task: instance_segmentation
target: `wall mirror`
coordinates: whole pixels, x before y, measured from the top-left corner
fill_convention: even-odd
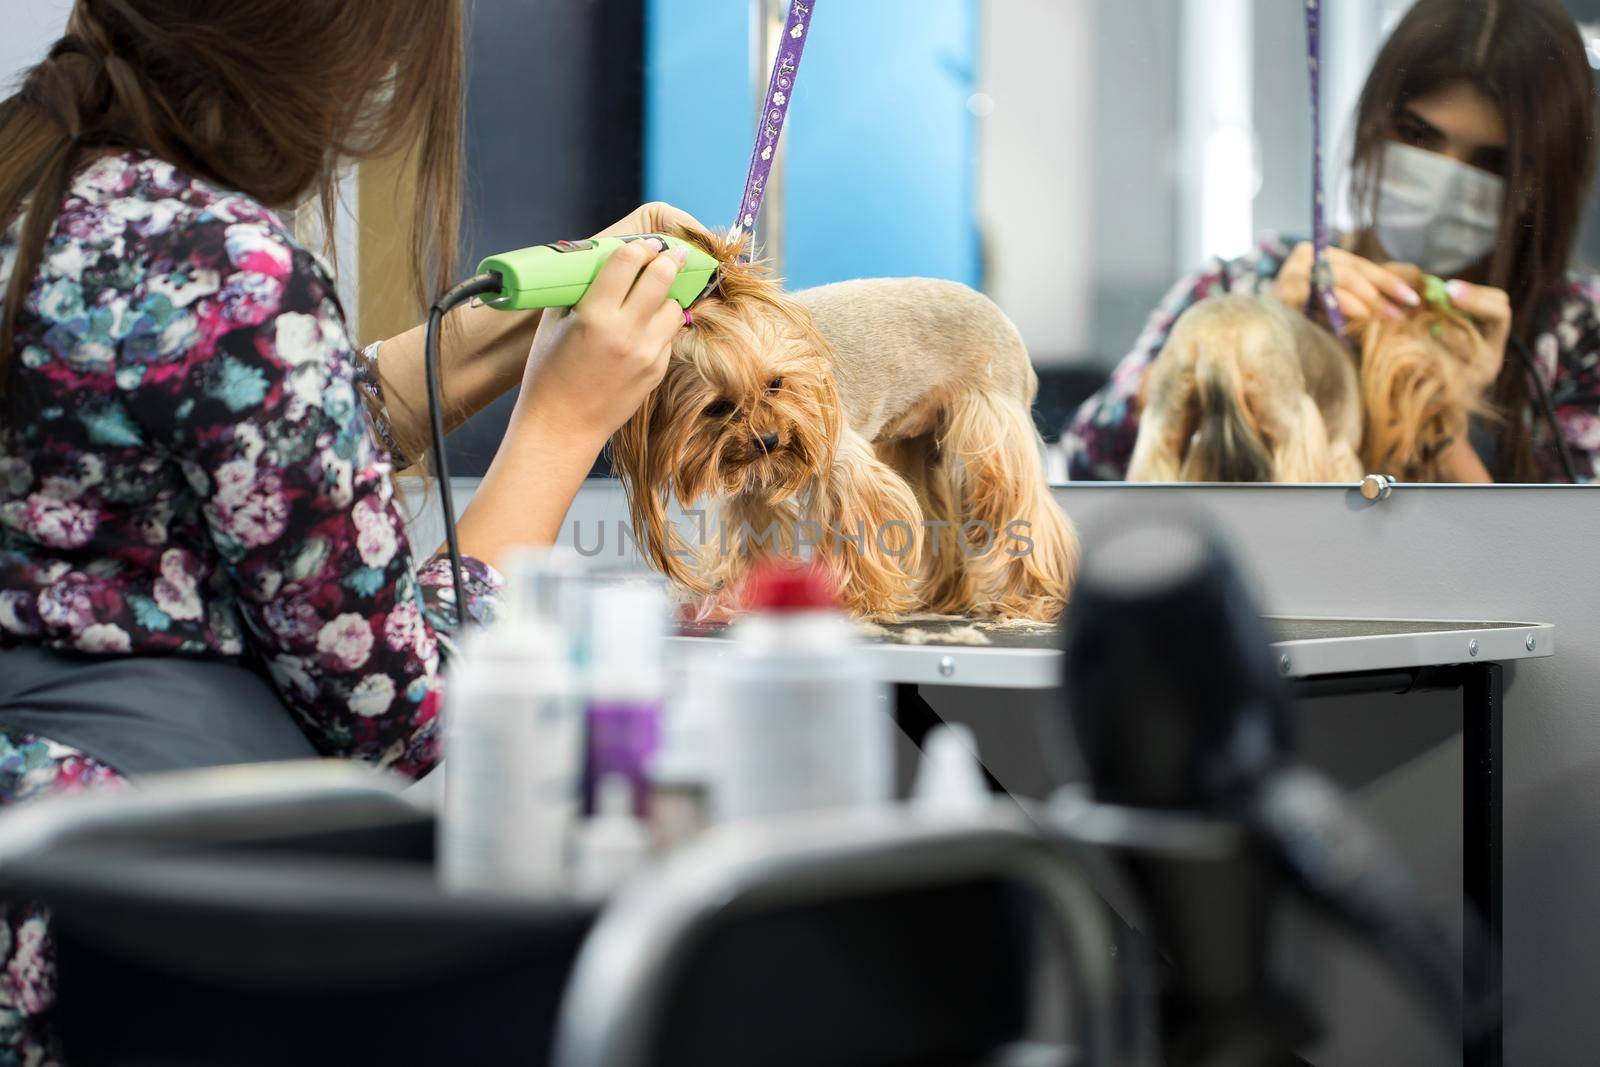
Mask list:
[[[1230,286],[1268,292],[1281,259],[1311,232],[1312,146],[1303,4],[1289,0],[884,0],[870,4],[829,4],[818,13],[761,236],[793,288],[860,276],[922,275],[959,279],[988,293],[1018,324],[1042,381],[1035,417],[1052,450],[1052,479],[1124,479],[1136,432],[1116,404],[1142,405],[1145,377],[1130,370],[1096,419],[1078,412],[1132,350],[1159,350],[1180,282],[1233,261]],[[668,199],[716,226],[730,222],[747,162],[754,109],[785,0],[619,0],[577,5],[548,0],[478,0],[468,150],[476,204],[463,239],[463,258],[604,225],[645,199]],[[1507,208],[1537,216],[1543,251],[1570,245],[1572,268],[1600,261],[1591,185],[1572,174],[1574,146],[1589,145],[1576,106],[1564,117],[1548,107],[1530,124],[1523,99],[1550,100],[1554,82],[1514,86],[1518,99],[1477,112],[1459,100],[1396,103],[1383,139],[1406,144],[1395,171],[1402,210],[1392,253],[1361,232],[1366,215],[1352,207],[1352,167],[1363,87],[1402,92],[1379,68],[1386,41],[1405,28],[1413,0],[1338,0],[1323,11],[1323,129],[1328,228],[1376,264],[1408,255],[1483,282],[1488,270],[1456,267],[1465,244],[1486,264],[1502,253],[1499,229],[1483,253],[1483,234]],[[1541,268],[1541,285],[1569,296],[1531,313],[1540,326],[1521,330],[1581,480],[1589,480],[1600,441],[1600,285],[1512,248],[1512,283]],[[1509,348],[1502,361],[1516,364],[1511,416],[1479,413],[1463,438],[1499,481],[1568,481],[1532,376]],[[1424,56],[1437,72],[1507,65],[1500,53],[1540,48],[1525,20],[1485,42],[1430,16],[1439,39],[1411,33],[1408,56]],[[1550,2],[1580,50],[1566,93],[1592,89],[1600,51],[1600,0]],[[460,473],[481,471],[510,401],[454,435]],[[1530,7],[1422,0],[1444,12]],[[527,108],[530,95],[564,100],[560,107]],[[515,60],[537,41],[538,69]],[[1475,395],[1500,397],[1493,381]],[[1437,164],[1454,151],[1462,167]]]

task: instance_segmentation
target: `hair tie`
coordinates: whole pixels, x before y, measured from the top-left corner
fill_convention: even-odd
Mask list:
[[[683,308],[683,318],[685,327],[693,327],[694,324],[692,314],[689,308]]]

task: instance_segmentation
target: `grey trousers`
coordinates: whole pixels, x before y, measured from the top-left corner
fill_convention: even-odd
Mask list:
[[[90,657],[31,646],[0,650],[0,731],[29,733],[69,745],[131,777],[174,770],[316,757],[317,753],[265,676],[243,664],[183,657],[133,656]]]

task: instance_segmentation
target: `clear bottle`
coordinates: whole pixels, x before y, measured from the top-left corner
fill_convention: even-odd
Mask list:
[[[449,890],[516,893],[555,893],[565,886],[568,856],[580,800],[583,757],[583,702],[573,669],[567,633],[535,609],[525,590],[544,579],[539,557],[527,557],[508,566],[508,618],[467,636],[449,672],[445,716],[444,798],[439,820],[438,869],[442,883]]]
[[[608,773],[598,781],[595,813],[585,821],[579,834],[575,876],[575,890],[582,896],[592,898],[610,893],[640,870],[649,859],[650,843],[647,828],[634,812],[635,784],[626,776]]]
[[[813,568],[767,567],[752,573],[747,595],[752,612],[730,628],[728,651],[714,660],[709,704],[716,721],[716,759],[712,770],[711,809],[716,822],[805,811],[879,804],[893,799],[894,727],[886,686],[874,679],[866,652],[820,568]]]
[[[649,819],[653,844],[657,854],[665,855],[688,843],[710,824],[709,798],[712,767],[714,763],[716,722],[709,709],[715,696],[715,679],[704,663],[713,653],[692,643],[674,658],[662,722],[661,743],[648,768],[651,791]]]

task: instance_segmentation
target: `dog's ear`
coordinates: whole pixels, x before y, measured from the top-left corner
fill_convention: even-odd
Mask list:
[[[808,310],[790,298],[784,297],[785,311],[800,327],[806,344],[811,348],[816,368],[813,385],[817,409],[812,431],[823,446],[814,450],[818,458],[818,471],[826,471],[834,466],[846,426],[846,416],[836,377],[837,356],[823,333],[816,327]]]
[[[653,390],[635,413],[611,438],[610,448],[613,467],[623,485],[628,502],[633,534],[651,564],[662,574],[692,590],[703,593],[708,589],[691,564],[693,553],[685,546],[668,521],[666,510],[673,488],[674,471],[672,459],[664,449],[654,447],[654,421],[659,408],[657,390]]]

